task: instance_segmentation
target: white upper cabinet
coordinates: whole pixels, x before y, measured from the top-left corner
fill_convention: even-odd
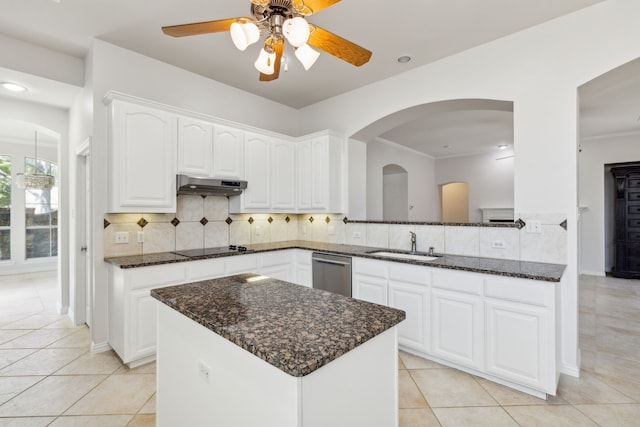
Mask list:
[[[110,106],[109,180],[109,212],[176,212],[176,155],[177,149],[176,116],[171,113],[145,106],[130,103],[117,99],[113,99]]]
[[[273,211],[285,212],[290,213],[295,211],[295,146],[293,142],[279,139],[274,139],[272,142],[272,158],[271,203],[271,207]]]
[[[297,189],[297,212],[317,212],[338,213],[342,212],[342,159],[343,143],[342,139],[331,134],[309,137],[309,139],[296,143]]]
[[[212,176],[216,178],[242,179],[246,179],[244,171],[244,131],[223,125],[213,125],[213,167]]]
[[[247,189],[239,196],[230,197],[230,212],[252,212],[269,211],[271,204],[270,192],[271,184],[271,141],[269,137],[260,134],[245,132],[244,138],[245,150],[245,178],[247,182]]]
[[[230,198],[230,212],[237,213],[268,212],[278,212],[295,213],[295,156],[294,150],[295,146],[293,142],[271,137],[257,133],[245,132],[245,178],[247,182],[247,188],[242,195]]]
[[[210,123],[203,121],[186,117],[178,117],[178,173],[191,176],[200,177],[208,177],[212,176],[213,170],[213,128]]]

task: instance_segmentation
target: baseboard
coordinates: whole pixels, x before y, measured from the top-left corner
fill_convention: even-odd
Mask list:
[[[563,374],[577,378],[581,377],[580,376],[579,359],[579,355],[578,358],[578,365],[570,365],[565,363],[561,363],[560,368],[560,373]]]
[[[600,277],[604,277],[606,276],[605,272],[601,271],[582,270],[580,272],[581,275],[587,275]]]
[[[90,347],[91,353],[99,353],[108,351],[112,349],[108,342],[96,343],[92,342]]]
[[[63,315],[68,315],[69,313],[69,306],[62,306],[58,304],[57,306],[57,310],[58,314]]]

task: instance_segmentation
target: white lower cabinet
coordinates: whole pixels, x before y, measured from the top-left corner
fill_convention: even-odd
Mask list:
[[[311,262],[312,251],[298,249],[294,251],[295,264],[296,274],[296,278],[295,282],[299,285],[311,288],[312,286],[312,260]]]
[[[432,309],[431,318],[432,340],[432,352],[435,356],[475,369],[483,369],[483,303],[482,298],[478,296],[438,289],[432,289]]]
[[[132,326],[130,340],[131,346],[128,358],[132,360],[142,359],[150,355],[155,354],[156,342],[156,318],[157,312],[156,301],[150,294],[150,290],[144,289],[131,292],[130,301],[130,309],[132,322]]]
[[[258,273],[262,275],[281,280],[290,282],[294,282],[294,271],[292,271],[294,266],[294,250],[284,250],[282,251],[278,251],[262,253],[258,255]]]
[[[352,262],[352,294],[353,298],[383,305],[388,305],[388,271],[386,262],[353,257]]]
[[[353,257],[353,298],[394,307],[405,311],[407,319],[398,325],[398,341],[403,349],[515,387],[536,395],[555,394],[557,385],[559,361],[557,355],[556,339],[558,332],[556,309],[558,298],[558,283],[489,275],[480,273],[456,271]]]

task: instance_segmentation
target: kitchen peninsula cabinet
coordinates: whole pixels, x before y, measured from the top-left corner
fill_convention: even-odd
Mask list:
[[[108,212],[176,212],[176,155],[177,147],[176,124],[177,120],[175,115],[155,108],[131,103],[118,99],[106,99],[109,104],[109,157]]]
[[[472,272],[452,270],[353,257],[353,297],[359,299],[400,309],[406,311],[406,320],[398,326],[398,342],[402,349],[507,385],[540,397],[547,393],[555,395],[559,368],[556,345],[557,329],[556,309],[559,298],[558,284],[553,282],[495,276]]]

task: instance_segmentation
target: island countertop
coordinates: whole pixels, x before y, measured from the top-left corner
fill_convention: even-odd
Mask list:
[[[151,290],[153,297],[187,317],[290,375],[296,377],[306,376],[344,354],[396,325],[405,319],[405,312],[328,292],[309,288],[255,274],[243,274]]]

